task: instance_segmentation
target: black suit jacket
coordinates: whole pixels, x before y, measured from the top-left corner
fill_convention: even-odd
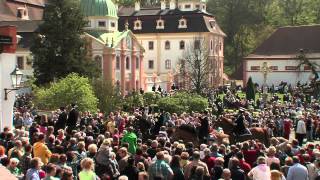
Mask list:
[[[70,126],[76,126],[78,120],[79,114],[77,110],[76,109],[72,109],[69,113],[68,119],[67,121],[67,125]]]

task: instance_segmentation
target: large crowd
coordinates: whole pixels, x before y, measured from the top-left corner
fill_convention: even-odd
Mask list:
[[[76,104],[61,108],[49,114],[41,114],[31,107],[31,98],[27,95],[21,95],[17,97],[12,129],[5,127],[0,134],[0,164],[18,179],[35,180],[43,179],[48,180],[95,180],[99,179],[106,180],[112,179],[127,180],[224,180],[243,180],[247,179],[260,180],[320,180],[320,145],[316,142],[319,137],[320,107],[316,100],[307,98],[304,94],[297,91],[285,92],[283,99],[279,99],[276,95],[267,102],[260,98],[256,103],[237,96],[236,91],[224,90],[226,95],[222,98],[218,96],[220,90],[215,90],[208,92],[208,98],[212,107],[212,111],[177,114],[170,114],[160,110],[157,115],[146,108],[139,108],[130,114],[118,111],[105,115],[98,112],[78,112]],[[218,131],[223,133],[224,129],[219,128],[215,122],[222,118],[230,118],[235,124],[235,129],[239,128],[260,127],[266,129],[270,140],[268,145],[254,138],[250,140],[231,144],[227,142],[218,143],[211,132]],[[167,133],[168,127],[176,127],[188,124],[197,127],[200,144],[193,142],[172,139]],[[157,138],[149,139],[144,137],[145,132],[141,132],[134,123],[143,119],[154,123],[150,132]],[[235,133],[241,135],[240,131]]]

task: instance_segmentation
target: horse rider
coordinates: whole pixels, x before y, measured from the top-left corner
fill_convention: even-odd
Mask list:
[[[236,135],[240,135],[246,132],[246,128],[244,122],[245,118],[244,113],[245,115],[245,109],[241,108],[239,110],[239,114],[235,122],[235,126],[233,131]]]

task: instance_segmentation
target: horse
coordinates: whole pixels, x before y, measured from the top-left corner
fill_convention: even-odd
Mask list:
[[[251,134],[240,136],[236,136],[233,132],[234,125],[231,119],[225,118],[226,117],[222,117],[215,121],[215,125],[216,127],[220,127],[223,129],[224,133],[229,135],[229,140],[231,144],[233,144],[239,142],[243,142],[245,141],[254,139],[259,140],[259,141],[267,146],[270,144],[269,141],[267,130],[264,128],[259,127],[255,127],[249,128]]]
[[[171,137],[172,140],[175,141],[183,140],[185,142],[193,142],[194,145],[199,146],[201,142],[200,142],[197,131],[197,128],[193,126],[189,125],[182,125],[178,127],[169,128],[167,132],[168,132],[168,136]],[[228,139],[229,136],[228,135],[216,132],[213,132],[212,135],[216,137],[215,139],[218,144],[222,144],[226,142],[225,138],[226,139]]]

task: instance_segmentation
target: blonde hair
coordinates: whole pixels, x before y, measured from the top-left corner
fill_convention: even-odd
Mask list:
[[[95,152],[97,152],[97,148],[96,144],[90,144],[88,147],[88,151],[92,153]]]
[[[85,159],[81,160],[81,168],[84,170],[94,170],[94,161],[90,158],[83,158]]]

